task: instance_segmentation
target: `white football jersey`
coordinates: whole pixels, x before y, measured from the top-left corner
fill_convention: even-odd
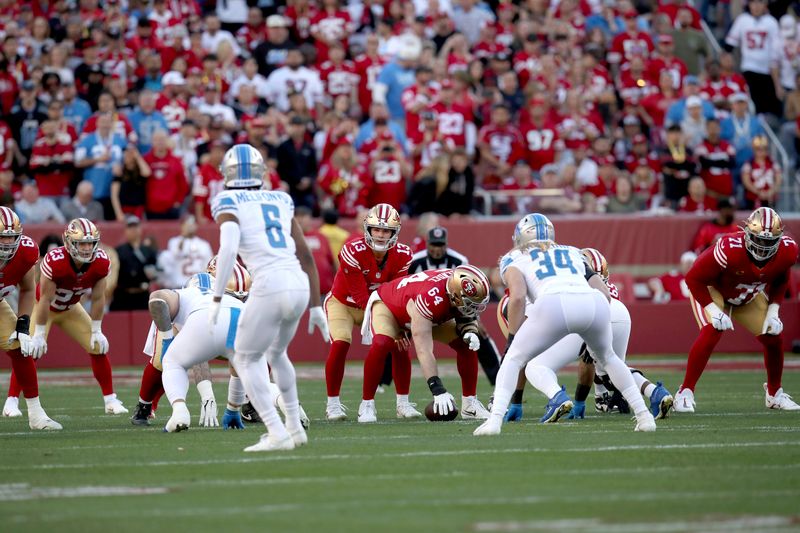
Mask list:
[[[780,34],[779,24],[775,18],[768,13],[760,17],[756,18],[748,13],[741,13],[735,20],[725,40],[730,46],[739,47],[741,52],[741,70],[764,74],[769,74],[771,67],[777,66],[783,49]]]
[[[523,274],[528,288],[528,298],[532,301],[544,294],[569,293],[588,293],[594,290],[589,285],[585,278],[586,273],[584,261],[579,249],[570,246],[558,245],[551,245],[546,251],[535,246],[525,251],[513,250],[502,257],[500,265],[501,275],[505,283],[505,274],[508,268],[513,266]]]
[[[239,255],[255,281],[262,274],[279,269],[301,268],[295,254],[296,248],[291,233],[294,211],[293,199],[282,191],[246,190],[226,190],[219,193],[215,198],[212,205],[212,214],[215,219],[221,214],[226,213],[232,214],[238,219],[241,233],[239,248]]]

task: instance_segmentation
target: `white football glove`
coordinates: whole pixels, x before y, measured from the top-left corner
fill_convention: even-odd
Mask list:
[[[211,328],[215,327],[217,322],[221,307],[221,302],[212,300],[207,309],[207,314],[208,324]]]
[[[729,316],[724,313],[713,301],[704,308],[705,311],[710,318],[711,324],[714,328],[720,331],[731,330],[733,329],[733,324]]]
[[[33,357],[33,359],[40,359],[47,351],[47,345],[45,337],[45,327],[43,324],[41,327],[37,327],[36,331],[31,340],[30,352],[26,354],[23,351],[23,355]]]
[[[778,335],[783,331],[783,324],[779,317],[779,304],[770,304],[767,309],[766,317],[763,325],[761,334]]]
[[[326,342],[330,342],[330,335],[325,313],[324,312],[321,306],[310,307],[309,313],[308,334],[312,335],[315,328],[319,329],[321,335],[322,335]]]
[[[468,332],[462,337],[463,341],[467,344],[469,349],[473,351],[477,351],[480,346],[480,341],[478,335],[472,332]]]
[[[109,343],[107,339],[101,331],[101,321],[92,321],[90,342],[89,344],[91,349],[95,349],[95,344],[100,354],[106,354],[109,349]]]
[[[14,341],[18,341],[20,349],[24,356],[30,355],[32,347],[32,337],[28,334],[18,332],[14,331],[9,337],[7,341],[7,345],[10,346]]]
[[[219,427],[217,408],[217,404],[214,397],[206,399],[201,399],[201,407],[199,421],[199,425],[202,427]]]
[[[454,397],[449,392],[445,392],[438,395],[433,396],[434,408],[434,413],[444,415],[454,410],[455,408]]]

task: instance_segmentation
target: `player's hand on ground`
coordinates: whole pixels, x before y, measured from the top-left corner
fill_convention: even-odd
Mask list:
[[[216,402],[214,398],[210,398],[202,400],[199,421],[199,425],[202,427],[219,427],[218,417],[217,413],[218,411]]]
[[[33,357],[34,359],[38,359],[42,357],[47,351],[47,344],[43,330],[40,334],[38,330],[37,331],[32,338],[30,348],[30,353],[26,354],[23,351],[23,355]]]
[[[511,403],[504,417],[504,422],[513,422],[521,420],[523,415],[523,411],[522,404]]]
[[[312,335],[315,328],[319,329],[320,333],[327,342],[330,342],[330,334],[325,314],[321,306],[311,307],[309,311],[308,335]]]
[[[240,410],[234,410],[226,408],[223,417],[222,422],[222,426],[223,430],[232,429],[245,429],[241,416]]]
[[[449,392],[445,392],[438,395],[433,396],[434,408],[434,413],[441,415],[445,415],[454,410],[455,406],[454,397]]]
[[[212,301],[209,305],[207,312],[208,323],[211,328],[215,327],[217,322],[221,307],[221,302],[212,300]]]
[[[710,318],[710,322],[713,327],[719,331],[732,330],[733,326],[732,322],[729,316],[724,313],[716,304],[712,302],[704,308]]]
[[[467,344],[469,349],[473,351],[477,351],[480,346],[480,340],[478,336],[474,332],[469,332],[464,335],[462,339]]]

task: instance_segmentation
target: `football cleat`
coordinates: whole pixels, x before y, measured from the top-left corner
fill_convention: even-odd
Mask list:
[[[611,395],[607,392],[603,392],[603,393],[599,395],[595,395],[595,407],[597,412],[608,412],[609,410],[608,403]]]
[[[462,397],[461,410],[461,418],[465,420],[487,420],[491,414],[482,404],[476,396]]]
[[[566,392],[564,387],[562,386],[561,390],[547,403],[545,413],[540,419],[540,423],[553,423],[557,422],[559,418],[569,413],[573,407],[573,403]]]
[[[608,401],[608,412],[618,412],[622,414],[630,414],[630,408],[628,403],[619,391],[615,390],[611,395]]]
[[[407,401],[398,401],[396,408],[396,414],[398,419],[405,419],[420,418],[422,417],[422,413],[415,409],[416,405],[415,403],[411,403]]]
[[[118,414],[127,414],[129,411],[124,406],[120,400],[115,398],[106,402],[105,403],[105,413],[117,415]]]
[[[22,412],[19,408],[19,398],[9,396],[6,400],[3,409],[3,416],[13,418],[22,416]]]
[[[640,432],[652,432],[656,431],[656,425],[655,420],[652,414],[648,411],[644,411],[636,416],[637,424],[636,422],[635,431]]]
[[[488,436],[499,435],[501,432],[502,424],[502,420],[498,417],[491,417],[482,424],[482,425],[475,429],[473,433],[474,436]]]
[[[260,438],[259,442],[244,449],[245,452],[279,451],[287,451],[295,448],[295,442],[292,436],[287,433],[284,437],[277,438],[265,433]]]
[[[310,426],[310,419],[305,411],[302,406],[303,405],[298,405],[300,422],[303,429],[308,430]]]
[[[674,398],[663,385],[660,381],[656,383],[656,388],[650,396],[650,410],[655,419],[663,419],[667,418],[668,414],[674,403]]]
[[[308,443],[308,438],[306,432],[302,427],[294,431],[290,431],[290,435],[294,443],[294,447],[300,447]]]
[[[29,416],[29,427],[34,430],[62,430],[63,428],[61,424],[49,418],[43,410],[40,410],[39,413]]]
[[[675,412],[684,413],[694,413],[696,405],[692,390],[684,388],[677,392],[674,398],[673,408]]]
[[[521,403],[511,403],[504,417],[504,422],[515,422],[521,420],[523,415],[523,409]]]
[[[247,402],[241,406],[241,416],[244,421],[250,423],[261,423],[262,421],[256,410],[251,402]]]
[[[190,429],[191,417],[185,402],[175,402],[173,405],[173,412],[164,429],[165,432],[179,432]]]
[[[373,423],[377,422],[377,415],[376,408],[374,400],[362,400],[358,412],[358,423]]]
[[[340,402],[338,398],[334,399],[330,398],[329,397],[326,409],[326,419],[330,421],[342,421],[347,419],[347,408]]]
[[[783,391],[783,387],[779,389],[774,396],[770,396],[767,389],[767,383],[763,384],[766,396],[765,401],[766,406],[770,409],[789,410],[791,411],[800,410],[800,405],[793,401],[791,397]]]
[[[585,401],[574,401],[573,406],[567,418],[572,420],[579,419],[584,419],[585,415]]]
[[[147,404],[140,402],[138,402],[133,415],[131,417],[131,423],[134,425],[143,426],[147,426],[151,425],[149,420],[151,416],[152,412],[152,404]]]

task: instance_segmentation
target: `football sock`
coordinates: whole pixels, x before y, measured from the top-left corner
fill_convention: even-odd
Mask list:
[[[363,375],[362,396],[362,400],[373,400],[382,375],[386,355],[395,347],[395,341],[391,337],[381,334],[377,334],[373,336],[373,341],[364,363]]]
[[[706,325],[700,331],[699,335],[690,349],[689,353],[685,375],[681,386],[679,390],[686,388],[695,391],[695,387],[705,368],[712,353],[714,348],[722,336],[722,332],[717,330],[711,325]]]
[[[331,345],[325,366],[325,375],[327,391],[327,396],[332,397],[339,396],[345,369],[346,357],[351,343],[340,340],[334,340]]]
[[[591,386],[581,384],[577,384],[574,396],[575,401],[580,401],[585,402],[588,396],[591,391]]]
[[[518,356],[506,354],[498,372],[494,392],[494,399],[491,412],[493,419],[501,421],[507,410],[513,393],[516,389],[520,371],[527,360],[512,348],[511,353]]]
[[[162,386],[159,390],[157,394],[155,396],[153,401],[152,402],[152,412],[155,412],[158,408],[159,401],[164,394],[164,393],[163,383]]]
[[[245,402],[245,392],[244,387],[239,377],[231,375],[229,379],[228,397],[227,401],[230,407],[231,406],[241,407]]]
[[[189,387],[189,378],[186,370],[180,365],[167,359],[163,361],[164,369],[162,375],[162,381],[169,403],[172,404],[178,400],[186,400]]]
[[[143,371],[139,394],[139,401],[146,404],[151,404],[154,400],[159,391],[163,390],[162,379],[162,372],[155,368],[150,361],[148,362]]]
[[[478,369],[478,358],[476,352],[469,350],[468,346],[460,339],[459,339],[448,344],[456,351],[457,359],[457,368],[462,384],[462,395],[467,397],[476,396],[477,391]]]
[[[519,389],[515,390],[512,396],[511,401],[512,404],[521,404],[523,399],[524,389]]]
[[[394,352],[390,352],[387,356],[384,362],[384,366],[379,385],[387,386],[391,385],[393,377],[393,366]]]
[[[43,415],[45,414],[38,397],[30,398],[26,398],[26,403],[28,411],[28,415],[29,419],[34,415]]]
[[[407,397],[410,389],[411,375],[412,366],[408,351],[394,351],[390,356],[392,367],[392,371],[394,378],[396,393],[398,396],[403,395]]]
[[[299,413],[299,402],[296,381],[296,373],[293,365],[290,360],[286,351],[278,353],[268,350],[267,358],[274,377],[275,383],[279,389],[285,411],[286,428],[290,431],[292,431],[302,428]]]
[[[481,366],[491,385],[494,386],[496,381],[496,377],[500,364],[500,354],[493,340],[485,333],[479,332],[480,346],[477,352],[478,359]]]
[[[400,405],[409,402],[409,398],[407,394],[405,395],[397,394],[396,399],[396,405]]]
[[[621,359],[615,355],[604,361],[604,366],[612,382],[628,403],[631,409],[637,414],[648,410],[638,388],[629,369]]]
[[[91,363],[93,374],[101,389],[103,395],[106,396],[114,393],[111,367],[109,359],[107,354],[90,354]]]
[[[244,385],[246,393],[266,427],[274,439],[285,438],[289,434],[280,418],[274,404],[274,399],[269,389],[269,384],[266,360],[263,354],[255,353],[245,354],[236,352],[232,361],[238,375]]]
[[[33,399],[39,396],[37,372],[33,358],[23,356],[20,349],[17,348],[6,352],[11,359],[12,368],[11,381],[9,385],[9,392],[8,396],[18,397],[22,390],[26,399]]]
[[[561,391],[556,374],[552,369],[541,365],[530,364],[526,366],[525,372],[526,376],[533,386],[545,395],[548,399],[552,398]]]
[[[649,397],[655,389],[655,385],[654,385],[639,371],[635,369],[631,369],[631,373],[636,384],[640,391],[643,396]]]
[[[781,387],[782,375],[784,363],[784,353],[782,347],[782,335],[758,335],[758,339],[764,347],[764,360],[767,376],[767,388],[768,392],[772,397]]]

